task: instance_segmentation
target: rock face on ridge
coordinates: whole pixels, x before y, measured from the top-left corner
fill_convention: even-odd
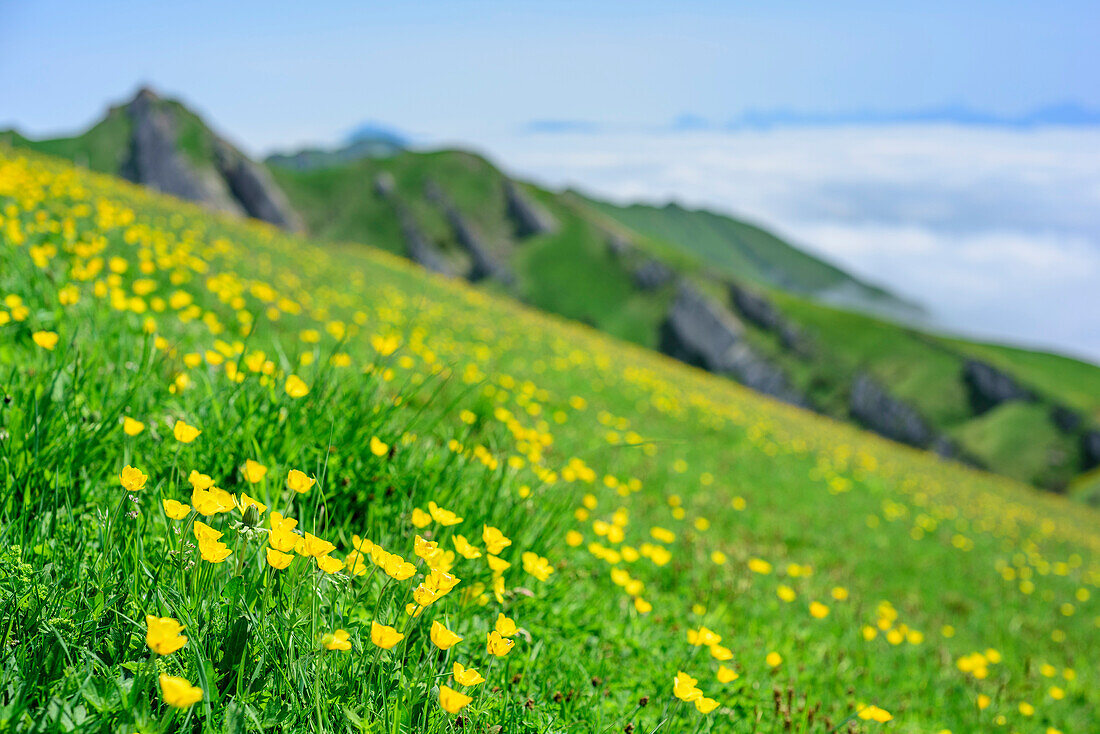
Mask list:
[[[532,200],[516,183],[507,179],[504,184],[506,211],[513,223],[516,236],[520,238],[553,232],[557,229],[557,223],[553,216],[540,205]]]
[[[465,278],[474,283],[490,277],[506,283],[511,283],[514,277],[504,264],[494,258],[488,246],[477,232],[456,207],[436,181],[430,179],[425,185],[425,196],[442,210],[457,243],[468,252],[471,260],[471,267]]]
[[[660,330],[660,350],[672,357],[716,373],[727,375],[749,387],[795,405],[807,406],[807,400],[790,385],[781,370],[753,351],[744,338],[744,328],[733,314],[715,304],[691,285],[683,283]]]
[[[124,108],[131,120],[131,133],[129,153],[119,172],[126,179],[177,197],[195,202],[215,211],[256,218],[292,231],[303,230],[301,220],[265,169],[249,159],[227,142],[208,131],[213,155],[209,161],[197,161],[180,148],[180,121],[174,109],[150,90],[144,87]]]
[[[1033,401],[1036,397],[1034,393],[1018,384],[1012,376],[986,363],[972,359],[966,362],[963,369],[963,379],[968,389],[972,406],[977,414],[983,413],[1005,402],[1014,400]]]
[[[960,458],[956,446],[945,437],[936,434],[914,408],[893,395],[876,380],[865,372],[860,372],[854,379],[851,388],[849,406],[852,417],[869,429],[892,440],[920,448],[928,449],[946,458]]]
[[[765,330],[777,334],[784,347],[801,355],[805,354],[809,351],[805,339],[799,329],[785,318],[769,299],[735,283],[729,283],[730,299],[743,317]]]

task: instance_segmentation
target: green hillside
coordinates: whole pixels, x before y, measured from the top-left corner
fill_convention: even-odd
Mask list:
[[[731,382],[448,278],[435,277],[375,248],[295,238],[267,225],[226,217],[45,157],[0,150],[0,587],[3,591],[0,726],[4,731],[498,733],[637,732],[1089,732],[1100,704],[1100,520],[1095,511],[994,475],[973,471],[765,398]]]
[[[913,313],[908,305],[785,242],[760,227],[706,211],[689,211],[677,206],[619,206],[512,180],[485,158],[465,151],[448,150],[367,157],[327,168],[267,166],[271,200],[286,202],[268,221],[297,221],[318,240],[363,243],[422,263],[425,267],[592,327],[647,348],[660,349],[700,365],[708,361],[680,341],[704,302],[732,332],[706,338],[737,340],[750,355],[738,366],[704,365],[817,412],[874,429],[884,435],[1040,486],[1100,501],[1100,496],[1076,481],[1100,461],[1100,427],[1100,367],[1053,355],[946,338],[827,303],[840,292],[870,310]],[[32,142],[11,132],[2,139],[14,146],[56,154],[96,170],[117,173],[125,164],[132,104],[111,109],[106,119],[83,135],[60,140]],[[219,160],[220,139],[184,105],[148,95],[172,121],[175,146],[198,173],[226,168]],[[1010,395],[984,395],[973,380],[976,369],[1012,383]],[[211,207],[223,211],[237,204],[221,198]],[[750,301],[738,303],[732,287]]]

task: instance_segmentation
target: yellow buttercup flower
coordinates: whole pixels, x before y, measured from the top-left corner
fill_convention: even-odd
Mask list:
[[[159,655],[168,655],[182,648],[189,638],[180,634],[184,627],[177,621],[170,617],[161,618],[151,615],[146,615],[147,631],[146,639],[148,647]]]
[[[734,670],[722,664],[717,671],[717,678],[720,683],[728,683],[738,679],[740,675]]]
[[[266,559],[268,564],[275,569],[280,570],[287,568],[294,558],[293,554],[281,552],[273,548],[266,549]]]
[[[462,640],[463,638],[448,629],[438,621],[433,621],[430,632],[430,638],[433,643],[442,650],[447,650]]]
[[[499,613],[494,626],[496,632],[505,637],[509,637],[514,636],[517,632],[517,627],[514,621],[503,614],[503,613]]]
[[[451,714],[455,714],[471,702],[472,698],[453,689],[445,685],[440,685],[439,701],[442,708]]]
[[[122,471],[119,476],[120,482],[125,490],[129,492],[136,492],[142,490],[145,486],[148,477],[138,469],[128,465]]]
[[[510,568],[511,563],[495,555],[489,554],[487,557],[487,562],[491,570],[496,573],[500,573]]]
[[[291,374],[287,379],[284,387],[285,391],[290,397],[295,399],[303,397],[309,392],[309,387],[302,379],[295,375]]]
[[[433,501],[429,501],[428,506],[428,510],[432,518],[437,522],[444,526],[450,526],[458,524],[462,522],[463,518],[457,516],[454,512],[445,509],[439,506]]]
[[[506,656],[512,649],[514,645],[514,641],[506,637],[502,637],[498,631],[494,630],[487,634],[487,651],[491,654],[498,657]]]
[[[343,629],[337,629],[332,633],[328,633],[323,636],[322,641],[323,646],[328,650],[347,651],[351,649],[351,644],[349,638],[349,633]]]
[[[59,337],[57,333],[52,331],[37,331],[32,334],[32,340],[40,347],[49,351],[53,351],[59,341]]]
[[[373,644],[383,649],[389,650],[404,638],[404,634],[398,632],[393,627],[382,625],[372,621],[371,630],[371,639]]]
[[[475,559],[481,557],[481,551],[469,543],[463,535],[457,534],[452,539],[453,544],[460,555],[469,560]]]
[[[201,431],[197,428],[188,424],[182,420],[177,420],[173,428],[173,434],[177,441],[187,444],[191,442],[201,434]]]
[[[380,457],[387,455],[390,449],[390,446],[373,435],[369,443],[370,449],[373,455]]]
[[[294,550],[301,555],[307,556],[318,557],[326,555],[336,549],[334,544],[306,532],[304,536],[299,538]]]
[[[810,615],[818,619],[824,619],[829,613],[829,607],[822,603],[814,600],[809,606]]]
[[[172,499],[162,499],[162,505],[166,515],[172,519],[179,520],[184,518],[192,511],[190,506]]]
[[[327,574],[333,574],[343,569],[344,566],[343,562],[328,555],[317,556],[317,563],[319,568]]]
[[[162,673],[159,677],[159,682],[164,702],[173,707],[183,709],[188,708],[203,699],[203,689],[191,685],[186,679],[181,677],[171,676]]]
[[[481,683],[485,680],[477,671],[472,668],[466,668],[456,661],[453,665],[453,676],[456,682],[466,687],[477,685]]]
[[[233,552],[225,544],[217,540],[209,539],[200,539],[199,544],[200,553],[203,559],[212,563],[221,563]]]
[[[251,459],[247,459],[242,469],[242,473],[245,479],[250,483],[254,484],[263,480],[267,472],[267,467]]]
[[[195,490],[207,490],[214,486],[214,480],[208,475],[200,473],[196,470],[192,470],[189,475],[188,481]]]
[[[777,652],[773,651],[767,654],[765,661],[768,666],[774,668],[782,664],[783,660],[781,655]]]
[[[310,477],[300,470],[292,469],[288,472],[287,483],[287,487],[292,490],[300,494],[306,493],[314,486],[316,479]]]
[[[699,712],[703,714],[708,714],[718,707],[718,701],[714,699],[701,696],[694,700],[694,704]]]
[[[529,574],[542,581],[546,581],[554,571],[554,569],[549,560],[532,552],[528,551],[521,554],[524,570]]]
[[[432,518],[430,514],[418,508],[414,508],[411,513],[410,517],[410,521],[416,528],[424,528],[432,522]]]
[[[703,696],[702,691],[697,688],[698,680],[680,670],[675,677],[673,683],[673,691],[675,696],[681,700],[687,702],[695,701]]]
[[[127,416],[124,418],[123,425],[123,430],[126,435],[131,436],[135,436],[141,433],[145,429],[145,424]]]
[[[483,528],[483,540],[489,553],[495,555],[499,555],[504,548],[511,545],[511,540],[504,536],[502,532],[497,528],[485,525]]]
[[[258,513],[261,515],[267,511],[267,506],[243,492],[242,492],[239,499],[236,502],[237,506],[242,512],[246,511],[249,507],[255,507]]]

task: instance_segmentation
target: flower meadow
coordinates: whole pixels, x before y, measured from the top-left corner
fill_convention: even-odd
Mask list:
[[[913,451],[750,393],[735,384],[435,275],[362,245],[316,245],[256,223],[241,223],[47,158],[0,152],[0,730],[54,732],[844,732],[1094,732],[1100,707],[1100,517],[1088,508]]]

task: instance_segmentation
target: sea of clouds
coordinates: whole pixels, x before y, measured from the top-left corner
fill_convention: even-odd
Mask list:
[[[619,202],[680,203],[734,214],[761,223],[801,246],[926,307],[939,330],[1030,346],[1044,347],[1100,362],[1100,128],[1044,128],[1031,130],[935,125],[899,125],[743,131],[578,131],[466,136],[512,172],[557,187],[572,186]]]

